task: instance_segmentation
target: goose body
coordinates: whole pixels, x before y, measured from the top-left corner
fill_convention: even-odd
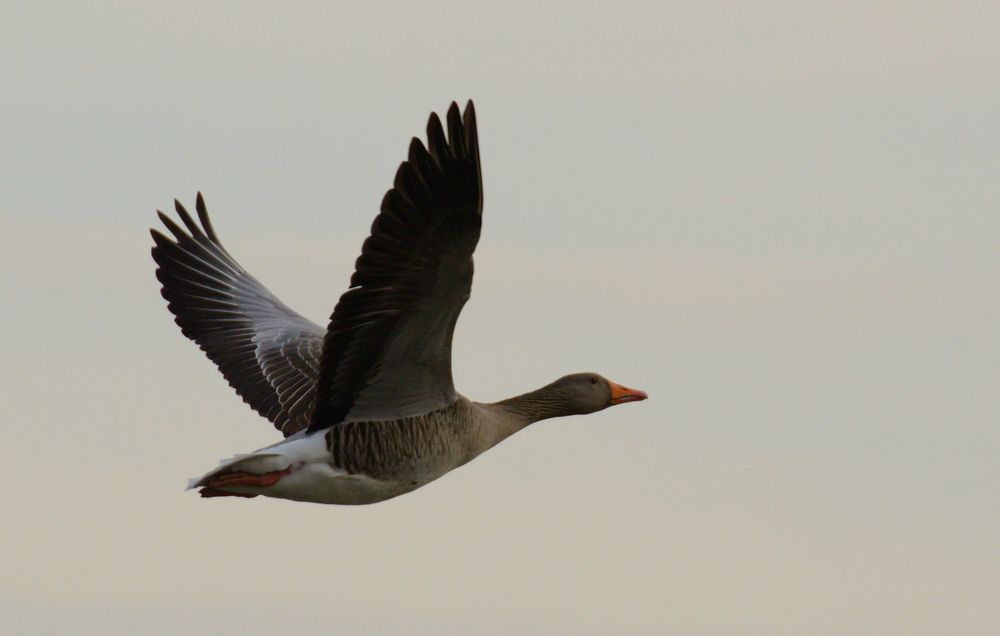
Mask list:
[[[184,228],[161,212],[160,218],[173,237],[152,229],[160,290],[183,333],[197,343],[246,402],[286,436],[282,442],[231,459],[189,484],[204,496],[266,496],[319,503],[360,504],[379,502],[414,490],[464,464],[530,423],[552,417],[595,412],[615,404],[646,399],[645,393],[623,387],[593,373],[571,374],[535,391],[495,403],[476,403],[456,393],[451,376],[451,344],[455,323],[472,287],[472,256],[481,228],[482,187],[475,113],[471,101],[462,115],[454,102],[446,115],[447,137],[437,115],[430,115],[427,146],[415,138],[364,244],[349,288],[341,297],[325,330],[288,308],[236,262],[223,247],[211,223],[201,193],[197,198],[198,223],[178,201],[174,206]]]

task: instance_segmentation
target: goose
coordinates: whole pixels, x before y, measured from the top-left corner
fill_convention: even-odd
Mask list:
[[[462,113],[452,101],[443,126],[436,112],[429,115],[426,144],[414,137],[363,245],[349,286],[337,303],[325,330],[288,307],[242,267],[220,243],[200,191],[196,198],[197,223],[177,199],[174,207],[182,226],[160,210],[157,215],[172,237],[151,228],[156,275],[168,307],[184,335],[196,342],[241,398],[285,436],[283,441],[221,462],[218,468],[188,482],[204,496],[268,497],[327,504],[371,504],[411,492],[466,463],[528,425],[544,419],[597,412],[614,405],[647,399],[646,393],[617,384],[596,373],[573,373],[531,392],[493,403],[474,402],[455,391],[451,367],[451,345],[457,318],[470,295],[474,250],[480,237],[483,197],[475,108],[470,100]]]

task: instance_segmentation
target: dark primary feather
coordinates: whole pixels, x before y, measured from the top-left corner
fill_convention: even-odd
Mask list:
[[[325,338],[317,392],[317,404],[309,430],[318,430],[344,421],[382,420],[419,415],[448,406],[457,400],[451,376],[451,341],[456,320],[470,292],[473,272],[472,255],[481,233],[482,188],[475,114],[471,100],[462,116],[454,102],[447,113],[447,139],[437,114],[431,114],[427,127],[427,148],[415,137],[410,144],[408,159],[399,166],[393,188],[386,193],[356,266],[349,290],[342,295],[332,315]]]
[[[161,292],[183,333],[198,343],[245,402],[270,421],[286,436],[306,427],[315,402],[315,390],[324,333],[323,329],[287,307],[235,261],[221,244],[210,222],[203,199],[199,192],[196,207],[201,225],[197,224],[179,202],[175,202],[176,212],[186,227],[187,232],[165,214],[158,212],[160,219],[174,236],[174,241],[155,230],[150,230],[155,243],[151,253],[158,266],[156,274],[162,285]]]

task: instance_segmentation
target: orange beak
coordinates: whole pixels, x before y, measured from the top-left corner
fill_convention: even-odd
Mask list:
[[[617,384],[608,380],[609,386],[611,390],[611,405],[615,405],[629,402],[645,400],[648,397],[646,393],[640,390],[631,389]]]

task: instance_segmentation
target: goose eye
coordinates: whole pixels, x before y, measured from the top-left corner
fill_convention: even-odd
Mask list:
[[[593,384],[597,384],[598,382],[598,381],[597,377],[592,376],[590,379],[590,383]]]

